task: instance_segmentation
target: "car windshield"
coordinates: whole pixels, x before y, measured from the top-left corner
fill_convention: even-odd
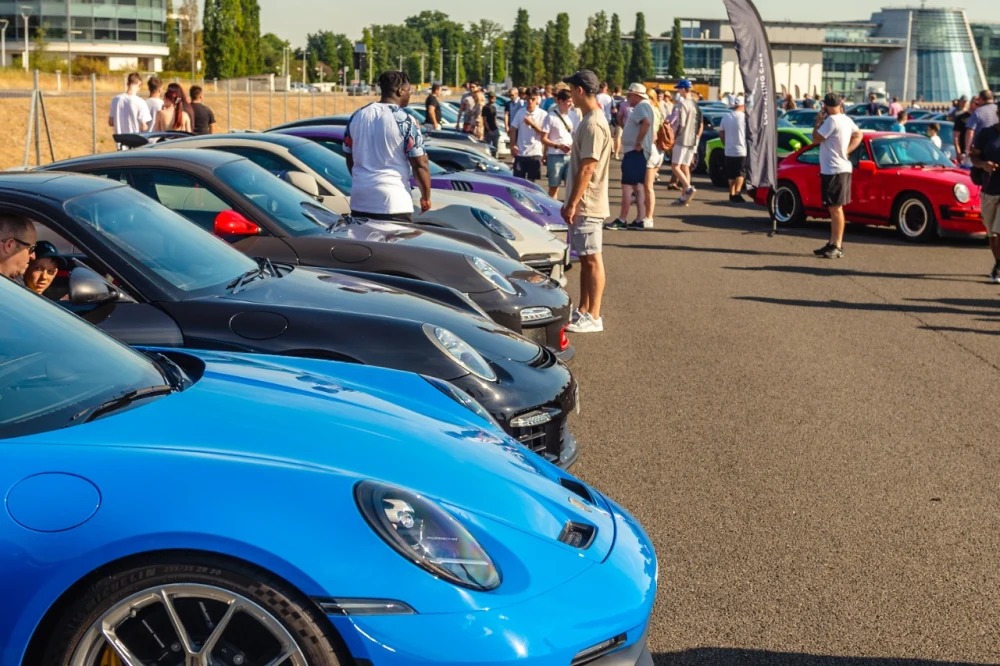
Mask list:
[[[327,139],[318,139],[315,144],[334,154],[335,161],[329,163],[330,173],[330,180],[346,195],[350,195],[352,187],[352,177],[347,167],[346,159],[343,154],[343,146],[341,142]],[[435,176],[450,173],[446,170],[432,161],[428,161],[431,176]],[[292,154],[298,154],[294,150]]]
[[[113,247],[115,252],[158,284],[175,297],[196,296],[221,289],[246,272],[257,267],[255,262],[220,239],[205,231],[185,218],[131,188],[123,186],[74,198],[63,204],[66,212]]]
[[[316,233],[318,227],[326,227],[338,221],[339,216],[321,205],[312,198],[291,185],[274,176],[266,170],[247,160],[238,160],[215,168],[214,173],[218,178],[240,193],[255,206],[281,226],[290,236],[298,236]]]
[[[875,138],[871,143],[872,150],[876,164],[881,168],[888,168],[904,166],[935,166],[950,167],[954,166],[944,153],[939,149],[927,138],[918,136]]]
[[[457,108],[450,103],[441,103],[440,106],[442,119],[450,123],[458,123],[458,113]]]
[[[351,175],[347,168],[346,161],[342,156],[325,149],[312,142],[308,142],[290,150],[291,154],[299,159],[315,172],[332,184],[345,195],[349,195],[352,181]]]
[[[168,383],[164,375],[151,360],[120,343],[61,308],[8,280],[0,281],[0,351],[0,439],[15,437],[54,430],[86,420],[72,418],[126,392]]]

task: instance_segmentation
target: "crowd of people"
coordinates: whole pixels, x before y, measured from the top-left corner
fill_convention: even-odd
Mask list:
[[[164,91],[160,77],[152,76],[147,81],[148,96],[144,99],[138,94],[144,84],[139,73],[132,73],[127,76],[126,90],[112,99],[108,121],[115,134],[132,134],[140,132],[151,132],[174,131],[196,134],[210,134],[215,132],[216,120],[213,111],[204,103],[202,86],[192,85],[187,93],[179,83],[169,83]]]

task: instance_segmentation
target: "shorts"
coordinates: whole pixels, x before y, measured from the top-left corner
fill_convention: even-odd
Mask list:
[[[610,126],[611,134],[611,138],[616,138],[620,137],[623,129],[616,124]]]
[[[541,175],[541,157],[537,156],[519,156],[514,159],[513,174],[516,177],[528,180],[533,182],[539,179]]]
[[[689,166],[693,161],[697,147],[691,146],[691,147],[675,144],[672,150],[671,163],[674,166],[684,165]]]
[[[980,195],[982,220],[988,234],[993,235],[1000,235],[1000,195],[993,195],[981,192]]]
[[[746,156],[725,156],[724,165],[725,177],[730,180],[734,180],[743,177],[745,168]]]
[[[382,213],[373,213],[351,210],[351,216],[357,218],[363,218],[371,220],[401,222],[412,222],[412,213],[400,213],[396,214]]]
[[[646,161],[646,169],[658,169],[663,164],[664,156],[654,144],[649,157]]]
[[[565,182],[569,159],[569,154],[558,153],[560,154],[551,154],[547,155],[547,174],[548,184],[550,188],[554,188],[558,187]]]
[[[839,173],[835,174],[821,174],[822,205],[827,207],[836,206],[843,206],[851,203],[851,173]]]
[[[636,185],[643,184],[645,180],[646,159],[643,151],[633,151],[626,152],[622,159],[621,166],[622,175],[621,180],[622,185]]]
[[[573,250],[580,256],[594,255],[602,253],[604,219],[577,216],[570,228],[570,239]]]

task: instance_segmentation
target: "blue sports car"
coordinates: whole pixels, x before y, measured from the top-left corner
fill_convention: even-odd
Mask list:
[[[5,666],[382,666],[412,664],[649,665],[645,634],[656,590],[657,563],[650,541],[636,521],[607,498],[524,449],[495,426],[473,400],[444,381],[392,370],[326,361],[208,352],[128,348],[64,310],[7,280],[0,280],[0,483],[6,504],[0,519],[0,665]]]

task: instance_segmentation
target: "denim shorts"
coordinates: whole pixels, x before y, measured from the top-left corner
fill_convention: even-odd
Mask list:
[[[558,187],[565,182],[569,159],[569,154],[550,154],[546,156],[548,185],[552,188]]]

